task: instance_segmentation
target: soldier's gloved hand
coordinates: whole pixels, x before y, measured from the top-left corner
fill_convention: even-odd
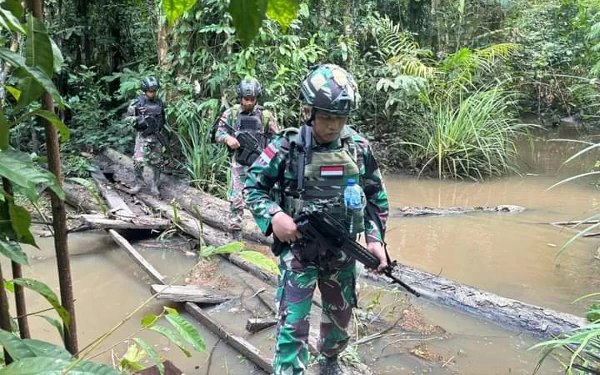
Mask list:
[[[272,230],[275,235],[280,241],[285,242],[292,242],[302,238],[302,234],[298,231],[297,226],[292,217],[283,212],[279,212],[273,216],[271,222]]]
[[[227,136],[226,140],[225,138],[225,143],[232,149],[236,149],[240,147],[240,143],[239,142],[235,137],[231,136]]]
[[[367,244],[367,250],[378,258],[380,262],[377,271],[381,271],[387,267],[387,258],[385,254],[385,250],[383,246],[380,242],[370,242],[368,243]]]

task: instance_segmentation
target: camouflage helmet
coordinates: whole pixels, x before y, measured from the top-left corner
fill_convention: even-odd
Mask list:
[[[143,92],[150,90],[156,90],[160,89],[160,84],[157,78],[153,76],[148,76],[141,81],[141,88]]]
[[[259,98],[262,94],[262,89],[260,84],[257,79],[253,78],[244,78],[237,87],[237,94],[238,98],[247,97],[254,97]]]
[[[344,69],[334,64],[317,65],[306,77],[302,83],[301,90],[305,103],[317,110],[339,115],[348,116],[352,110],[356,108],[358,100],[360,97],[357,89],[357,85],[352,76]]]

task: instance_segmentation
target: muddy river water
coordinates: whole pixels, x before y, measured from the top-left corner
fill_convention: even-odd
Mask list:
[[[525,212],[516,214],[483,213],[436,217],[390,218],[387,240],[390,252],[399,262],[504,296],[574,314],[582,314],[586,309],[587,303],[571,304],[579,296],[600,290],[599,261],[595,259],[600,241],[594,237],[577,240],[561,257],[555,258],[559,249],[574,234],[572,230],[553,227],[550,222],[587,218],[598,211],[600,203],[595,188],[588,183],[569,183],[548,191],[547,188],[565,176],[590,168],[595,159],[591,156],[561,169],[559,164],[576,150],[576,146],[539,140],[533,152],[526,144],[522,145],[521,157],[527,174],[488,181],[483,183],[448,181],[393,175],[385,175],[391,206],[468,207],[508,204],[526,207]],[[84,346],[117,323],[149,296],[150,281],[138,267],[102,233],[83,233],[70,236],[80,347]],[[453,359],[448,366],[429,366],[425,362],[411,368],[401,365],[380,370],[387,374],[433,373],[446,374],[532,374],[539,352],[527,350],[537,339],[466,315],[460,312],[419,300],[417,304],[429,321],[446,329],[449,339],[430,343],[433,349]],[[209,350],[186,359],[167,343],[146,334],[139,335],[156,344],[162,355],[170,358],[189,374],[204,374],[209,351],[216,341],[209,333],[203,331]],[[51,238],[40,239],[41,250],[30,250],[31,265],[25,269],[26,276],[40,279],[52,286],[57,285]],[[186,272],[196,261],[173,249],[148,249],[143,253],[163,274],[173,277]],[[136,334],[142,314],[160,311],[162,303],[152,302],[147,308],[127,323],[97,351],[99,361],[113,362],[125,352],[125,344],[108,351],[111,344]],[[213,374],[250,374],[250,367],[232,349],[221,343],[213,355]],[[32,330],[38,338],[58,341],[58,334],[43,319],[31,319]],[[30,311],[47,308],[44,302],[29,293]],[[557,363],[548,362],[541,374],[561,373]]]

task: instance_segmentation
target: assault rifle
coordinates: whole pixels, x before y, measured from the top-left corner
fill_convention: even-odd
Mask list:
[[[143,136],[154,135],[166,150],[170,149],[169,141],[167,137],[161,132],[162,128],[161,120],[155,116],[150,115],[146,114],[145,107],[135,107],[135,113],[136,119],[139,115],[143,117],[143,121],[139,123],[136,123],[136,130],[141,131]]]
[[[328,249],[334,251],[342,251],[347,255],[361,263],[370,269],[377,269],[380,263],[379,259],[351,237],[349,235],[344,225],[341,223],[326,210],[305,209],[293,219],[302,235],[302,240],[326,244]],[[392,280],[392,282],[400,285],[406,290],[419,298],[420,293],[392,274],[397,264],[395,260],[384,268],[381,272]],[[284,243],[276,240],[274,252],[281,252],[281,248]]]
[[[260,155],[266,144],[265,140],[259,139],[252,133],[240,131],[237,131],[229,125],[221,121],[220,125],[224,127],[230,135],[236,138],[241,146],[236,151],[236,161],[245,166],[250,166]]]

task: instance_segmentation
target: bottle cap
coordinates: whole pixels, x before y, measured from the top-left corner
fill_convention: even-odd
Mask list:
[[[347,186],[354,186],[356,182],[355,183],[355,179],[351,178],[347,180]]]

